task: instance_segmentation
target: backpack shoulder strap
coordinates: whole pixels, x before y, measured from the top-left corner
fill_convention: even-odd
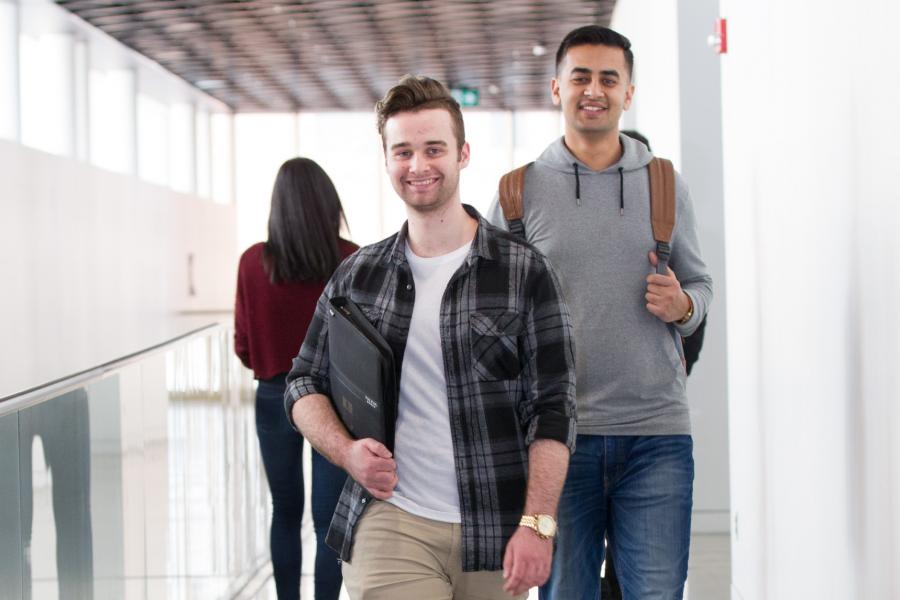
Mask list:
[[[671,253],[670,243],[675,223],[676,204],[675,199],[675,182],[674,169],[670,160],[654,157],[649,164],[651,222],[654,238],[657,244],[657,252],[658,261],[657,272],[664,275],[667,271],[669,258]]]
[[[650,202],[651,222],[658,260],[657,269],[658,274],[667,274],[671,248],[670,244],[675,222],[676,206],[674,169],[670,160],[654,157],[648,165],[650,180]],[[682,363],[686,368],[683,340],[673,324],[669,324],[669,328]]]
[[[522,239],[526,238],[523,220],[524,212],[524,185],[525,171],[534,163],[529,163],[504,174],[501,178],[499,184],[499,201],[510,232]]]

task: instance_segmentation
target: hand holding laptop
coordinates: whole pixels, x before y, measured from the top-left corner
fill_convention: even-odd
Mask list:
[[[354,441],[345,459],[345,467],[351,477],[370,492],[376,499],[385,500],[390,498],[398,481],[396,465],[391,453],[383,444],[371,438],[367,438]]]

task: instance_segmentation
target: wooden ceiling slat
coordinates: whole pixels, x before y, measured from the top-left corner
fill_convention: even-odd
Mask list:
[[[481,89],[481,107],[520,110],[550,107],[548,83],[553,74],[554,46],[569,29],[591,22],[608,24],[616,0],[278,0],[56,0],[58,4],[166,67],[189,82],[216,80],[221,86],[205,90],[238,110],[257,111],[368,109],[401,74],[409,72],[429,75],[452,85],[464,85]],[[532,49],[537,43],[546,46],[546,55],[534,57]],[[497,86],[499,93],[490,94],[489,86]]]

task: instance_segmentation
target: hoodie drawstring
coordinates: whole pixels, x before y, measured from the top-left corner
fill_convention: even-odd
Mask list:
[[[618,167],[620,187],[620,216],[624,216],[624,180],[623,167]],[[581,206],[582,203],[580,195],[580,183],[579,166],[577,162],[573,162],[574,173],[576,181],[576,187],[575,194],[577,205]]]
[[[581,207],[580,188],[579,167],[577,162],[573,162],[574,171],[576,182],[576,189],[575,193],[576,197],[576,204]]]
[[[623,170],[623,166],[618,168],[620,183],[620,216],[624,216],[624,185]]]

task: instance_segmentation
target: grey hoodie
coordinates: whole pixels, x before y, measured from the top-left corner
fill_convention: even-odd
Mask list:
[[[670,327],[645,309],[646,277],[653,271],[647,253],[655,248],[649,213],[649,176],[646,166],[653,157],[645,145],[626,136],[619,136],[625,152],[618,163],[602,171],[594,171],[575,158],[560,139],[551,144],[525,174],[524,223],[528,240],[549,258],[559,276],[574,325],[578,408],[578,433],[598,435],[666,435],[690,433],[690,416],[685,391],[685,375]],[[676,224],[673,232],[670,266],[694,305],[693,317],[677,331],[684,336],[692,332],[704,317],[712,297],[712,282],[700,254],[695,217],[687,186],[676,173]],[[491,222],[507,229],[497,197],[487,214]]]

